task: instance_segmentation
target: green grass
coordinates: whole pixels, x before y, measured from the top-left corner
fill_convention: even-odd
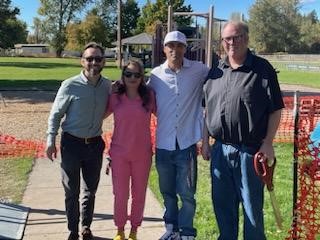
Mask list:
[[[284,240],[291,225],[292,203],[292,171],[293,149],[292,144],[278,144],[274,146],[277,156],[277,164],[274,178],[275,192],[277,199],[279,203],[283,219],[284,219],[283,230],[279,231],[276,226],[270,201],[269,193],[265,189],[265,228],[267,239],[278,240]],[[195,225],[198,231],[198,235],[197,239],[203,240],[204,239],[213,240],[218,238],[218,229],[216,225],[211,199],[211,182],[209,162],[205,161],[199,156],[198,163],[198,181],[196,198],[197,200],[197,208],[195,220]],[[159,191],[158,182],[158,177],[155,169],[153,166],[150,176],[149,186],[162,204],[162,198]],[[240,224],[240,228],[239,239],[242,239],[242,218]]]
[[[24,88],[57,89],[59,86],[61,81],[77,74],[80,72],[81,68],[79,59],[51,58],[38,58],[16,57],[0,57],[0,87]],[[271,62],[281,72],[278,74],[280,83],[293,84],[297,84],[320,88],[320,72],[293,71],[289,71],[282,62]],[[119,80],[121,71],[116,66],[114,61],[107,61],[102,74],[112,80]],[[151,69],[146,69],[146,75],[148,75]]]
[[[2,159],[1,157],[0,162],[0,201],[8,201],[14,203],[21,203],[22,199],[27,183],[29,174],[32,169],[33,162],[32,158],[14,158]]]
[[[0,57],[0,87],[24,88],[57,89],[62,81],[70,77],[80,73],[81,70],[80,59],[49,58],[32,58],[10,57]],[[119,79],[121,71],[116,66],[114,62],[107,62],[102,74],[111,80],[115,80]]]
[[[274,67],[278,70],[280,71],[278,75],[278,78],[280,83],[291,84],[303,85],[311,87],[320,88],[320,72],[305,71],[299,70],[289,70],[285,65],[290,63],[278,62],[271,62]],[[307,65],[313,65],[320,66],[320,63],[310,63]],[[301,65],[306,65],[306,63],[296,63],[294,64]]]

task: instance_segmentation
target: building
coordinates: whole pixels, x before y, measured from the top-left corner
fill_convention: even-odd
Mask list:
[[[14,45],[15,49],[14,51],[16,56],[44,56],[49,54],[49,44],[16,44]]]

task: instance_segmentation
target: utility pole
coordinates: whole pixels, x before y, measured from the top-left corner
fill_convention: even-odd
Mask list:
[[[119,62],[118,67],[121,68],[122,68],[122,54],[121,33],[121,19],[122,9],[121,11],[122,5],[122,1],[120,0],[118,0],[117,5],[117,49],[118,47],[117,55],[117,59]]]

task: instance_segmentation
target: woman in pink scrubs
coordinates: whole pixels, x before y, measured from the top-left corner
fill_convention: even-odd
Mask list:
[[[145,199],[149,173],[152,161],[152,151],[150,126],[151,114],[156,112],[155,96],[154,93],[146,84],[144,78],[144,70],[141,64],[135,60],[130,60],[128,64],[123,68],[122,75],[122,84],[119,84],[117,88],[110,98],[107,110],[107,116],[114,113],[114,129],[109,154],[112,160],[112,176],[114,199],[114,222],[118,229],[117,234],[113,240],[125,240],[124,226],[129,219],[132,226],[128,240],[137,240],[137,228],[141,225],[145,203]],[[131,214],[128,217],[128,202],[131,188]]]

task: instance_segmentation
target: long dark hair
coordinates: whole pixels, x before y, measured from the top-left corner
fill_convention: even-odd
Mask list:
[[[147,110],[145,111],[150,111],[149,107],[151,90],[146,84],[144,73],[144,68],[139,60],[131,59],[123,66],[121,78],[123,82],[123,84],[119,85],[119,86],[116,91],[117,94],[121,95],[126,93],[126,87],[124,79],[124,73],[128,67],[129,65],[133,65],[137,67],[139,70],[139,72],[141,75],[142,80],[138,88],[138,93],[142,100],[142,107],[143,107]]]

